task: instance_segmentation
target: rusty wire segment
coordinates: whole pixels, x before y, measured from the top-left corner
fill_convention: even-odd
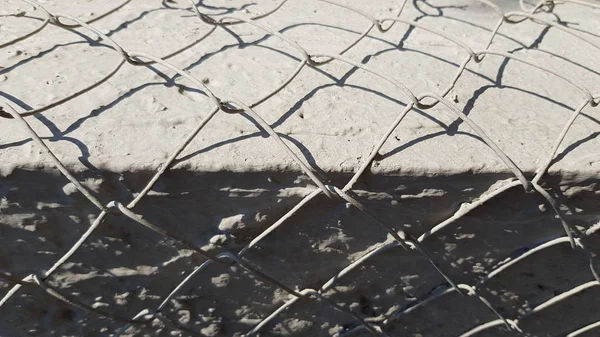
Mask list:
[[[18,112],[7,102],[0,106],[0,116],[8,119],[24,128],[57,168],[100,211],[95,221],[59,260],[43,273],[29,275],[21,279],[0,272],[1,278],[14,285],[0,301],[0,307],[4,307],[22,287],[38,287],[50,296],[70,305],[125,324],[115,335],[119,336],[135,325],[148,325],[156,319],[170,327],[195,335],[201,334],[164,316],[161,312],[185,285],[215,263],[227,266],[237,265],[255,277],[289,294],[288,300],[248,331],[247,336],[256,335],[282,312],[300,300],[318,301],[355,319],[355,325],[338,335],[348,336],[365,329],[374,335],[386,336],[385,327],[394,320],[453,292],[477,298],[486,309],[497,315],[497,319],[471,328],[461,336],[467,337],[499,325],[518,333],[526,333],[518,324],[526,318],[588,288],[600,285],[600,279],[582,239],[600,229],[600,224],[582,234],[566,221],[556,199],[538,184],[551,165],[561,144],[575,120],[588,105],[594,107],[600,103],[600,94],[594,94],[567,76],[540,66],[536,62],[490,47],[501,26],[518,24],[529,20],[538,24],[557,29],[598,49],[598,45],[576,33],[568,26],[539,18],[539,12],[554,13],[556,6],[564,2],[596,8],[600,6],[580,0],[553,1],[543,0],[533,7],[520,1],[522,12],[504,13],[489,0],[478,0],[500,15],[483,49],[475,50],[457,38],[420,22],[403,19],[401,15],[407,1],[403,3],[399,12],[393,16],[377,19],[364,12],[330,0],[319,0],[326,6],[337,6],[360,15],[370,22],[362,34],[336,54],[310,52],[285,35],[260,23],[260,19],[279,11],[289,0],[283,0],[267,12],[251,17],[230,15],[215,17],[202,13],[194,1],[190,0],[191,10],[199,20],[211,27],[208,32],[190,44],[163,57],[128,50],[91,25],[126,6],[132,0],[127,0],[115,8],[86,22],[70,16],[49,11],[34,0],[23,0],[41,12],[45,18],[32,18],[42,22],[34,30],[11,41],[1,42],[0,49],[20,42],[38,33],[50,24],[69,30],[76,28],[85,35],[98,36],[121,56],[121,60],[110,73],[83,89],[66,97],[30,111]],[[135,208],[190,143],[218,113],[236,114],[242,112],[252,117],[315,184],[316,188],[282,217],[261,233],[237,253],[226,252],[215,255],[196,246],[183,238],[176,237],[159,225],[151,223],[135,212]],[[127,63],[132,66],[160,65],[187,79],[211,100],[214,107],[159,169],[143,189],[129,202],[112,201],[105,205],[90,193],[68,170],[28,124],[25,118],[49,110],[92,90],[116,74]],[[427,110],[439,104],[466,123],[513,174],[514,178],[505,181],[482,195],[475,202],[463,204],[457,212],[417,238],[406,232],[395,230],[352,196],[352,187],[368,168],[386,141],[401,122],[413,109]],[[275,95],[293,81],[304,68],[317,67],[330,62],[344,62],[390,83],[406,96],[408,104],[398,115],[345,186],[339,187],[324,183],[304,160],[297,156],[273,129],[253,109]],[[105,220],[110,212],[118,213],[174,242],[179,247],[188,249],[205,258],[205,262],[192,271],[165,297],[157,308],[143,310],[132,318],[120,317],[97,309],[51,287],[45,281],[78,250],[87,239]],[[582,98],[532,179],[527,179],[519,166],[497,146],[480,127],[446,97],[471,62],[484,62],[487,57],[503,57],[523,63],[538,71],[556,76],[579,91]],[[393,241],[370,251],[338,272],[318,289],[293,289],[261,271],[244,257],[245,253],[285,223],[310,201],[321,194],[350,204],[382,227],[382,232],[391,235]],[[424,241],[462,217],[505,192],[519,186],[531,193],[539,193],[552,207],[566,234],[526,250],[519,256],[505,260],[477,282],[469,285],[455,282],[421,245]],[[287,43],[298,52],[298,65],[285,81],[263,96],[250,103],[243,102],[234,97],[218,97],[202,82],[184,70],[171,65],[167,60],[199,43],[219,28],[236,24],[249,24]],[[366,261],[385,251],[396,247],[413,250],[429,262],[446,281],[444,290],[433,293],[385,316],[366,318],[324,296],[327,290]],[[396,23],[427,31],[453,43],[465,52],[465,58],[445,88],[438,93],[414,93],[402,80],[389,77],[343,55],[367,36],[374,28],[384,33],[390,30]],[[582,251],[589,263],[591,274],[590,281],[549,299],[521,317],[504,317],[478,290],[483,284],[531,255],[558,244],[568,244],[574,249]],[[568,336],[576,336],[600,327],[600,321],[571,332]],[[25,19],[33,19],[21,14],[14,14]]]

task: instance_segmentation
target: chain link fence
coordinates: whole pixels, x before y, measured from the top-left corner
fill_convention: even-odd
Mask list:
[[[24,129],[52,161],[58,170],[97,208],[99,213],[87,231],[47,270],[21,277],[2,271],[0,277],[13,285],[0,301],[1,310],[9,310],[19,292],[34,286],[63,303],[124,324],[113,336],[125,335],[134,326],[152,326],[157,321],[172,329],[202,337],[204,333],[167,317],[163,313],[166,306],[188,282],[195,278],[202,278],[206,270],[216,265],[240,267],[255,278],[278,288],[287,295],[287,300],[269,315],[260,319],[245,336],[257,335],[267,329],[280,314],[300,301],[314,301],[345,314],[356,322],[335,335],[348,336],[367,331],[374,335],[390,336],[385,327],[400,317],[453,293],[471,297],[481,302],[497,319],[473,327],[460,336],[475,336],[499,325],[514,333],[528,334],[520,325],[523,320],[591,287],[599,286],[600,279],[594,268],[592,254],[584,244],[585,238],[595,233],[600,227],[596,225],[582,231],[568,222],[554,196],[540,185],[571,127],[584,108],[597,106],[600,102],[600,94],[594,94],[580,84],[578,80],[541,66],[536,61],[494,48],[494,41],[501,27],[510,27],[528,21],[558,30],[583,44],[599,48],[594,42],[560,21],[560,5],[565,2],[598,10],[600,4],[576,0],[555,1],[543,0],[533,6],[520,1],[521,11],[505,13],[491,1],[478,0],[499,16],[482,50],[474,50],[465,42],[429,25],[403,18],[403,10],[411,4],[405,0],[399,12],[390,17],[376,18],[367,13],[330,0],[321,0],[323,6],[338,6],[363,16],[369,24],[362,34],[338,53],[316,53],[307,50],[286,35],[260,23],[262,19],[280,10],[289,0],[284,0],[266,13],[250,17],[234,15],[212,16],[202,12],[203,7],[190,0],[189,4],[196,18],[212,28],[206,34],[192,43],[163,57],[137,52],[119,44],[94,26],[94,22],[114,14],[129,4],[129,0],[87,22],[69,15],[53,12],[34,0],[23,0],[32,6],[34,13],[42,13],[44,19],[37,19],[22,13],[10,14],[23,20],[35,19],[41,22],[31,32],[0,45],[0,49],[19,43],[37,34],[51,25],[90,36],[97,36],[121,56],[121,60],[108,74],[81,90],[41,107],[20,113],[7,101],[2,103],[0,114],[4,121]],[[136,213],[136,205],[140,202],[198,134],[204,130],[211,119],[218,114],[235,114],[244,113],[251,117],[294,162],[317,187],[278,220],[257,236],[238,252],[222,252],[217,254],[201,248],[186,238],[173,235],[165,226],[149,222],[142,214]],[[54,154],[28,123],[26,117],[36,115],[90,92],[118,73],[126,65],[138,67],[162,66],[187,79],[212,100],[214,107],[169,157],[132,201],[114,200],[104,205],[61,163],[60,154]],[[353,188],[362,175],[367,171],[385,143],[408,113],[417,109],[424,111],[440,104],[469,126],[506,166],[515,177],[496,185],[473,202],[463,204],[457,212],[428,231],[419,235],[396,229],[353,196]],[[281,136],[253,109],[285,89],[299,74],[331,62],[340,62],[365,71],[393,85],[406,96],[407,105],[391,124],[349,181],[343,186],[329,185],[283,141]],[[103,225],[109,214],[119,214],[168,239],[177,247],[192,251],[206,261],[187,273],[157,308],[146,308],[133,317],[122,317],[80,301],[73,296],[50,285],[45,281],[71,258],[99,226]],[[533,71],[542,71],[561,80],[581,93],[580,103],[554,141],[551,151],[543,155],[543,160],[533,178],[528,178],[515,162],[490,138],[482,128],[457,107],[448,96],[469,65],[486,61],[489,56],[498,56],[526,64]],[[262,268],[244,258],[245,253],[279,228],[320,194],[335,200],[341,200],[354,207],[381,227],[382,236],[388,233],[393,239],[356,259],[316,289],[299,289],[291,287],[264,272]],[[447,266],[433,257],[423,244],[430,237],[510,190],[518,188],[542,196],[552,208],[564,229],[564,236],[553,238],[504,260],[484,276],[470,284],[459,283],[446,273]],[[251,25],[285,42],[296,50],[299,61],[294,71],[272,91],[250,103],[231,97],[220,97],[213,93],[208,85],[188,72],[169,63],[169,59],[199,44],[216,30],[232,25]],[[328,297],[326,293],[341,279],[377,255],[396,247],[416,252],[430,263],[445,281],[438,289],[406,306],[377,317],[366,317]],[[403,25],[432,33],[454,44],[464,52],[464,59],[454,74],[448,74],[448,83],[438,92],[414,93],[409,84],[374,70],[362,63],[343,56],[374,30],[385,33],[395,25]],[[569,245],[572,249],[581,251],[589,258],[590,281],[555,296],[517,317],[506,317],[479,291],[484,284],[530,256],[556,245]],[[600,326],[600,320],[571,332],[567,336],[580,336]],[[558,19],[552,22],[542,18],[539,13],[553,13]]]

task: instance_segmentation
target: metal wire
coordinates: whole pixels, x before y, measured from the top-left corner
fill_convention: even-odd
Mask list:
[[[262,330],[282,312],[300,300],[318,301],[348,315],[356,324],[339,335],[348,336],[364,329],[375,335],[387,336],[384,328],[398,318],[453,292],[476,298],[499,319],[475,326],[461,335],[467,337],[499,325],[518,333],[525,333],[518,323],[531,315],[556,304],[581,291],[600,284],[590,253],[583,244],[581,239],[594,233],[600,226],[591,227],[586,233],[579,233],[566,221],[557,202],[548,191],[539,184],[555,158],[558,150],[575,120],[588,105],[594,107],[600,103],[600,95],[594,95],[577,81],[556,71],[542,67],[535,61],[490,48],[501,26],[518,24],[527,21],[556,29],[596,48],[600,47],[568,26],[541,18],[538,13],[554,13],[557,5],[565,2],[599,9],[597,4],[576,0],[557,1],[543,0],[530,8],[521,0],[522,12],[503,13],[499,7],[487,0],[478,0],[500,15],[482,51],[475,50],[462,40],[422,23],[403,19],[401,15],[406,5],[405,0],[396,16],[377,19],[362,11],[331,0],[320,0],[325,5],[336,6],[363,16],[370,24],[359,37],[336,53],[313,53],[282,33],[257,22],[282,8],[290,0],[283,0],[269,11],[249,18],[232,15],[216,17],[202,13],[194,1],[190,0],[191,10],[199,20],[211,28],[207,33],[190,44],[163,57],[130,51],[90,24],[109,16],[126,6],[132,0],[127,0],[117,7],[86,22],[65,14],[54,13],[33,0],[24,0],[42,13],[41,24],[30,32],[0,45],[0,49],[20,42],[43,31],[49,24],[68,30],[76,28],[84,35],[98,36],[121,56],[121,60],[110,73],[81,90],[41,107],[24,112],[17,112],[8,102],[0,106],[0,117],[14,119],[14,123],[25,129],[56,167],[99,211],[97,218],[88,229],[54,265],[41,275],[32,274],[19,279],[1,272],[0,277],[15,286],[0,300],[0,307],[4,307],[22,287],[39,287],[47,294],[65,303],[107,318],[126,323],[114,336],[119,336],[135,325],[148,325],[156,319],[171,327],[195,335],[200,333],[169,319],[161,314],[167,303],[191,280],[198,277],[215,263],[227,266],[238,265],[255,277],[289,294],[289,299],[257,324],[246,335],[251,336]],[[141,214],[134,213],[134,209],[190,143],[218,113],[238,114],[243,112],[251,116],[314,183],[317,187],[282,217],[261,233],[236,254],[227,252],[216,255],[170,233],[165,228],[145,220]],[[125,64],[144,67],[158,64],[191,81],[195,87],[211,99],[214,107],[159,169],[149,182],[130,202],[110,201],[105,205],[75,178],[30,126],[25,118],[53,109],[98,87],[119,72]],[[417,109],[426,110],[440,104],[470,126],[514,175],[513,179],[508,180],[482,195],[475,202],[463,204],[457,212],[417,238],[403,231],[398,231],[380,219],[351,195],[353,186],[372,163],[388,138],[407,115]],[[406,96],[408,103],[385,132],[347,184],[342,188],[323,182],[308,164],[295,154],[274,130],[254,109],[289,85],[303,69],[319,67],[330,62],[344,62],[390,83]],[[63,293],[47,284],[46,280],[75,253],[111,212],[120,214],[172,241],[175,245],[187,248],[207,260],[189,273],[161,303],[155,310],[145,309],[130,319],[98,310]],[[582,93],[582,99],[559,135],[532,179],[528,179],[517,165],[478,125],[446,98],[471,62],[478,63],[493,55],[514,60],[561,79]],[[322,194],[332,199],[344,200],[378,224],[395,240],[368,252],[338,272],[318,289],[293,289],[263,272],[243,257],[247,251],[280,227],[313,199]],[[538,193],[552,206],[564,229],[565,235],[527,249],[521,255],[507,259],[482,278],[470,285],[453,281],[439,262],[434,260],[421,243],[472,211],[517,186],[522,186],[527,192]],[[218,97],[203,82],[184,70],[170,64],[167,60],[201,42],[219,28],[240,24],[252,25],[270,35],[283,40],[298,52],[298,66],[283,82],[264,96],[249,104],[233,97]],[[346,306],[337,303],[323,294],[337,282],[359,266],[383,252],[399,246],[413,250],[430,263],[446,281],[445,290],[433,293],[408,306],[381,317],[365,319]],[[465,58],[447,86],[441,92],[414,94],[409,85],[343,56],[376,28],[383,33],[389,31],[396,22],[434,34],[451,42],[464,51]],[[515,318],[504,317],[478,290],[486,282],[530,256],[550,247],[568,242],[573,249],[581,250],[588,260],[593,280],[558,295],[538,305],[530,312]],[[600,326],[599,321],[571,332],[568,336],[577,336]]]

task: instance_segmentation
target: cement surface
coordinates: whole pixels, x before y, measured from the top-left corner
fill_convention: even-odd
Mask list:
[[[76,170],[99,169],[120,172],[157,168],[214,107],[207,97],[188,88],[190,83],[161,66],[135,67],[126,64],[115,76],[91,92],[29,120],[40,136],[49,137],[51,147],[65,164]],[[255,109],[299,155],[323,172],[346,172],[355,170],[410,100],[391,84],[337,60],[317,69],[307,67],[281,92]],[[584,99],[581,93],[561,79],[521,63],[491,55],[479,64],[472,62],[448,96],[466,114],[524,171],[534,171],[543,161],[572,112]],[[1,51],[0,88],[6,101],[21,111],[41,107],[85,87],[111,71],[120,61],[119,55],[107,47],[89,45],[80,35],[52,26],[33,37]],[[188,70],[221,98],[234,97],[250,105],[285,81],[298,64],[298,53],[281,40],[247,24],[232,26],[230,32],[219,29],[195,46],[169,61]],[[381,173],[426,174],[474,172],[507,172],[507,168],[466,123],[459,123],[450,110],[439,105],[430,110],[410,112],[384,146],[374,169]],[[384,35],[375,30],[345,56],[405,84],[415,94],[442,91],[450,82],[467,53],[453,43],[420,29],[399,23]],[[299,169],[271,138],[244,116],[219,113],[187,148],[177,167],[198,171],[256,171],[276,169]],[[491,46],[496,50],[507,51],[562,74],[592,93],[598,93],[598,50],[562,32],[529,21],[516,25],[505,24]],[[208,32],[209,27],[183,9],[167,9],[154,2],[135,1],[109,17],[93,24],[129,50],[164,56]],[[259,22],[284,33],[310,52],[338,52],[368,27],[370,22],[356,13],[319,1],[290,1],[275,13]],[[479,2],[440,2],[443,16],[438,17],[434,8],[421,4],[423,15],[409,4],[401,17],[428,25],[457,38],[474,50],[482,50],[499,15]],[[588,106],[576,121],[559,150],[560,159],[550,171],[595,173],[600,167],[597,111]],[[7,121],[0,124],[1,169],[5,176],[18,167],[50,167],[24,131]],[[578,28],[597,34],[597,11],[566,4],[557,10],[567,22],[577,20]],[[109,0],[99,5],[83,2],[70,5],[48,2],[49,9],[85,18],[119,3]],[[399,10],[399,2],[383,0],[371,3],[346,2],[376,17],[391,16]],[[9,17],[3,27],[5,40],[37,25],[38,21]],[[258,13],[272,7],[275,1],[262,1],[240,12]],[[7,11],[28,8],[18,1],[8,1]],[[600,45],[600,40],[592,34],[580,34]],[[518,9],[516,4],[504,4],[505,10]]]

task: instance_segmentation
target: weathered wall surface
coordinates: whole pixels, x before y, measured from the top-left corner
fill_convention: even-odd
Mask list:
[[[209,250],[237,252],[307,195],[307,179],[296,173],[269,172],[253,173],[195,173],[175,171],[167,173],[149,196],[135,208],[146,219]],[[112,215],[48,282],[87,304],[123,317],[132,317],[145,308],[155,308],[173,288],[203,260],[123,216]],[[342,268],[375,247],[392,242],[385,230],[342,201],[332,201],[323,196],[313,201],[244,256],[267,274],[293,288],[318,288]],[[62,177],[54,173],[16,171],[0,185],[6,197],[2,204],[1,269],[23,276],[50,267],[81,235],[99,212]],[[565,233],[544,199],[516,187],[427,239],[424,246],[456,282],[473,284],[501,261]],[[197,276],[168,304],[165,315],[187,326],[212,334],[225,336],[247,331],[278,307],[288,295],[234,267],[214,266]],[[509,175],[464,175],[429,177],[369,176],[356,187],[356,197],[384,222],[417,237],[453,214],[463,203],[472,202],[493,184]],[[420,255],[397,246],[378,255],[340,280],[326,295],[368,317],[377,317],[420,302],[446,282]],[[563,243],[527,258],[482,287],[483,294],[506,317],[515,317],[556,295],[592,279],[586,256]],[[11,300],[3,315],[3,335],[102,335],[116,330],[124,325],[63,304],[32,286]],[[396,320],[387,330],[394,335],[455,336],[476,325],[496,318],[483,304],[471,297],[450,294]],[[336,332],[355,324],[352,317],[306,299],[295,304],[265,329],[265,335],[319,335]],[[523,321],[529,331],[539,336],[556,336],[597,320],[598,290],[593,288],[561,304],[557,310],[539,313]],[[552,176],[546,186],[558,192],[569,222],[584,230],[600,221],[598,179],[564,180]],[[82,181],[104,201],[129,199],[145,182],[151,173],[81,174]],[[598,254],[598,235],[585,239],[588,249]],[[341,184],[351,176],[340,174],[332,176],[333,182]],[[154,335],[154,328],[129,330]],[[501,329],[488,334],[496,337],[509,333]],[[160,335],[170,336],[172,329],[162,327]]]

